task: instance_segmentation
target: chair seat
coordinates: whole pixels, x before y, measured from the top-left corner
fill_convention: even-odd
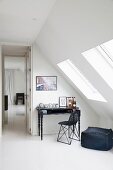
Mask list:
[[[64,121],[57,123],[61,125],[66,125],[71,126],[75,124],[74,122],[67,121]]]

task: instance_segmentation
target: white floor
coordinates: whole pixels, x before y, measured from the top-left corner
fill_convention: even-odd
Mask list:
[[[71,145],[68,145],[56,142],[56,136],[54,135],[45,135],[43,141],[40,141],[40,138],[37,136],[30,136],[26,134],[25,125],[25,118],[23,114],[24,112],[24,107],[20,109],[19,105],[17,108],[11,108],[9,115],[9,121],[8,125],[5,126],[5,128],[3,136],[0,140],[0,170],[113,170],[113,149],[109,151],[97,151],[83,148],[80,146],[80,142],[74,141],[73,141]]]

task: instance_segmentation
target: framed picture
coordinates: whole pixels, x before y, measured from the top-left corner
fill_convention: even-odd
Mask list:
[[[76,108],[76,102],[75,97],[66,97],[66,99],[67,107],[71,107]]]
[[[66,97],[64,96],[60,97],[59,98],[59,107],[66,107],[67,106]]]
[[[36,76],[36,90],[39,91],[56,91],[57,89],[57,76]]]
[[[66,97],[66,99],[67,107],[71,107],[72,105],[72,97]]]

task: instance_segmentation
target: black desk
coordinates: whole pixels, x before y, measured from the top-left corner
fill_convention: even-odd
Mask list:
[[[41,135],[41,140],[43,140],[43,115],[59,114],[64,114],[73,112],[73,109],[71,108],[42,108],[38,107],[36,108],[38,112],[38,133],[40,137]],[[78,118],[78,128],[79,138],[80,136],[80,110],[76,110],[77,114],[79,115]]]

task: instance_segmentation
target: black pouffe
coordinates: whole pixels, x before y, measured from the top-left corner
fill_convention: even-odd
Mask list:
[[[88,127],[86,130],[81,133],[81,146],[87,148],[92,149],[105,151],[110,150],[113,146],[113,133],[112,129],[108,129],[96,127]]]

